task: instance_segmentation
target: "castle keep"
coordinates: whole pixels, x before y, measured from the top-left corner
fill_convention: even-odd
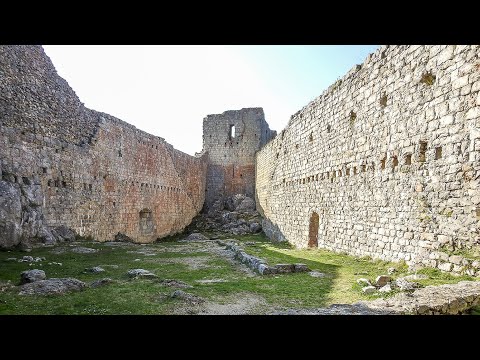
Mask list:
[[[85,108],[71,88],[58,74],[40,46],[0,46],[0,246],[6,248],[35,241],[49,243],[68,238],[70,229],[82,236],[90,236],[100,241],[116,239],[149,242],[183,230],[202,209],[207,210],[217,202],[239,192],[255,199],[257,208],[264,218],[263,230],[271,239],[288,241],[299,247],[318,247],[357,255],[435,267],[446,271],[465,272],[478,266],[466,256],[452,255],[456,250],[477,251],[480,247],[480,46],[383,46],[327,89],[324,93],[292,116],[286,128],[278,134],[269,129],[262,108],[249,108],[207,116],[203,121],[203,152],[194,157],[176,150],[163,139],[146,133],[112,116]]]
[[[235,194],[244,194],[252,198],[255,197],[254,187],[255,183],[255,153],[267,142],[276,135],[275,131],[270,130],[265,118],[263,108],[249,108],[238,111],[227,111],[222,114],[214,115],[208,115],[203,121],[203,149],[207,154],[207,189],[205,203],[207,209],[216,201]]]

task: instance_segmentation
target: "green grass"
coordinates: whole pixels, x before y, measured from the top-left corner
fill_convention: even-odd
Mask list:
[[[88,288],[84,291],[60,296],[19,296],[15,288],[0,292],[0,314],[168,314],[183,305],[182,301],[168,297],[175,289],[160,284],[161,279],[176,279],[191,285],[186,291],[217,303],[224,303],[248,293],[263,297],[270,308],[310,308],[327,306],[334,303],[351,303],[361,300],[375,299],[379,295],[364,295],[355,281],[359,278],[367,278],[373,281],[377,275],[386,274],[388,267],[396,267],[395,277],[407,275],[406,265],[353,257],[322,250],[297,250],[286,244],[271,243],[262,235],[233,237],[242,244],[247,253],[263,258],[271,265],[279,263],[305,263],[313,270],[326,274],[324,278],[316,278],[304,273],[259,276],[252,276],[241,270],[238,264],[214,253],[205,251],[201,243],[175,242],[175,238],[143,246],[139,245],[109,246],[100,243],[82,242],[81,246],[98,248],[99,252],[91,254],[79,254],[68,252],[58,254],[52,253],[53,248],[37,248],[28,253],[18,251],[0,252],[0,283],[9,280],[17,286],[23,270],[36,268],[45,270],[48,278],[59,277],[72,277],[89,283],[97,279],[108,277],[114,279],[115,283],[99,288]],[[433,269],[423,269],[418,272],[427,274],[430,279],[417,281],[423,285],[436,285],[474,279],[467,276],[456,277]],[[141,268],[154,272],[159,278],[152,280],[147,279],[129,280],[126,275],[127,270]],[[26,263],[10,262],[4,260],[10,257],[20,258],[25,255],[48,258],[47,260],[30,266]],[[100,274],[90,274],[83,272],[86,267],[101,266],[107,271]],[[196,282],[204,279],[225,279],[227,282],[209,283]],[[63,266],[47,264],[49,262],[61,262]],[[137,251],[156,254],[152,256],[143,255]],[[64,244],[60,247],[70,248],[70,244]],[[255,245],[244,244],[254,241]],[[367,275],[354,275],[361,272]],[[118,268],[108,267],[116,264]]]

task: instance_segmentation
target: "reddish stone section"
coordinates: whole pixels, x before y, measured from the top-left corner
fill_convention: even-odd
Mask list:
[[[208,165],[206,182],[207,186],[206,193],[205,206],[206,210],[217,200],[237,194],[244,194],[252,198],[255,198],[255,154],[262,146],[275,137],[276,131],[270,130],[262,108],[246,108],[239,110],[230,110],[220,114],[208,115],[203,122],[203,149],[208,157]]]
[[[46,241],[51,237],[50,230],[63,226],[69,227],[82,236],[90,236],[99,241],[113,240],[119,232],[137,242],[149,242],[181,231],[202,208],[204,201],[207,164],[205,155],[191,156],[175,149],[162,138],[146,133],[112,116],[85,108],[67,82],[57,74],[51,61],[40,46],[0,46],[0,190],[8,187],[10,197],[20,196],[17,214],[6,214],[0,222],[0,229],[11,241],[5,246],[0,235],[0,247],[11,247],[25,242]]]

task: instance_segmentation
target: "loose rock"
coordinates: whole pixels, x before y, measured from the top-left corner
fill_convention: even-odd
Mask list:
[[[386,285],[382,287],[377,291],[384,293],[388,293],[392,291],[392,289],[390,285],[391,284],[386,284]]]
[[[362,288],[362,292],[366,294],[371,294],[375,292],[376,290],[377,289],[373,286],[367,286]]]
[[[308,265],[304,264],[298,263],[299,264],[294,264],[294,272],[307,272],[312,271],[306,266]]]
[[[103,272],[105,272],[105,270],[101,267],[98,266],[90,268],[85,268],[85,272],[93,273],[95,274]]]
[[[165,286],[171,287],[184,288],[192,288],[192,286],[185,283],[185,282],[177,280],[171,279],[167,279],[160,281],[160,283]]]
[[[21,274],[21,278],[20,282],[21,284],[32,283],[37,281],[44,280],[46,279],[46,275],[44,271],[42,270],[37,269],[33,269],[31,270],[23,271]]]
[[[144,269],[132,269],[127,272],[127,275],[131,278],[136,278],[140,277],[145,278],[151,278],[156,277],[156,275],[149,271]]]
[[[309,275],[313,277],[322,278],[326,276],[325,274],[317,271],[312,271],[308,272]]]
[[[104,286],[110,284],[114,282],[115,281],[110,278],[105,278],[97,280],[96,280],[91,283],[90,286],[90,287],[94,288]]]
[[[80,291],[87,287],[85,283],[77,279],[71,278],[51,278],[53,279],[43,280],[37,281],[32,283],[28,283],[21,286],[20,289],[19,295],[62,295],[74,291]]]
[[[99,251],[98,249],[89,248],[85,247],[75,247],[71,249],[71,252],[82,254],[86,254],[95,253]]]
[[[189,235],[185,240],[190,241],[207,240],[209,239],[201,233],[193,233]]]
[[[391,277],[386,275],[381,275],[376,278],[375,283],[377,287],[382,287],[386,285],[387,283],[391,281]]]
[[[177,298],[188,302],[194,305],[196,305],[204,302],[205,300],[195,295],[185,292],[181,290],[175,290],[171,295],[172,298]]]

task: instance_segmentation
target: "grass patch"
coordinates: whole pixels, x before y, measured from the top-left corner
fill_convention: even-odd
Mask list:
[[[263,258],[271,265],[279,263],[303,263],[313,270],[323,273],[324,277],[317,278],[304,273],[262,276],[249,273],[237,263],[212,250],[213,243],[189,242],[177,242],[171,239],[146,245],[124,244],[113,246],[106,244],[89,242],[37,248],[28,253],[18,251],[0,252],[0,282],[10,281],[18,286],[21,271],[34,268],[43,269],[49,278],[58,277],[73,277],[88,283],[101,278],[108,277],[114,280],[113,284],[60,296],[19,296],[15,288],[0,292],[0,314],[170,314],[180,306],[185,306],[181,300],[168,297],[176,289],[162,285],[161,279],[175,279],[193,286],[183,290],[208,300],[223,303],[240,298],[245,294],[253,294],[264,298],[269,308],[265,310],[288,308],[310,308],[323,307],[335,303],[351,303],[361,300],[375,299],[379,295],[364,295],[356,282],[357,278],[367,278],[374,282],[376,276],[387,273],[389,267],[397,268],[394,278],[407,275],[407,266],[403,263],[393,263],[349,256],[319,249],[299,250],[286,243],[272,243],[262,234],[221,238],[233,238],[242,244],[247,253]],[[417,281],[423,285],[436,285],[474,279],[467,276],[457,277],[441,272],[437,269],[423,269],[418,272],[428,275],[430,279]],[[157,279],[130,280],[126,275],[127,270],[141,268],[151,271],[157,275]],[[20,258],[25,255],[43,257],[48,260],[32,265],[5,260],[11,257]],[[83,246],[99,249],[98,253],[80,254],[71,252],[72,246]],[[100,274],[85,273],[84,268],[102,266],[106,271]],[[225,282],[203,283],[197,280],[222,279]],[[189,259],[205,266],[193,268],[188,263]],[[64,265],[47,265],[55,261]]]

